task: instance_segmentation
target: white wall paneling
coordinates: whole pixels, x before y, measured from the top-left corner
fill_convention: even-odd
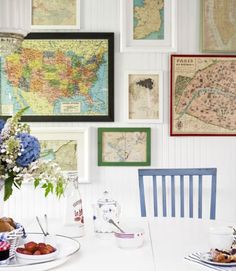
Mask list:
[[[124,105],[126,97],[126,90],[124,86],[126,71],[133,70],[164,70],[164,120],[162,124],[140,125],[152,127],[152,167],[156,168],[175,167],[217,167],[218,171],[217,202],[217,218],[231,219],[236,217],[235,197],[236,185],[236,169],[235,165],[236,157],[236,137],[169,137],[169,55],[154,53],[119,53],[120,24],[119,19],[119,0],[81,0],[81,31],[88,31],[103,32],[108,31],[115,32],[115,123],[32,123],[32,126],[41,127],[55,127],[59,126],[78,127],[91,126],[91,151],[90,172],[91,184],[84,184],[80,185],[84,203],[85,214],[91,217],[92,213],[91,203],[100,197],[103,191],[107,189],[111,191],[114,198],[120,202],[123,216],[131,216],[140,215],[138,194],[137,167],[97,167],[97,127],[108,126],[139,126],[136,124],[128,124],[124,122],[126,118]],[[5,212],[14,217],[27,217],[48,212],[49,216],[59,217],[65,200],[57,201],[53,196],[45,200],[43,195],[26,185],[23,191],[16,193],[6,205]],[[200,0],[177,0],[178,8],[178,53],[199,53],[199,13],[198,9]]]

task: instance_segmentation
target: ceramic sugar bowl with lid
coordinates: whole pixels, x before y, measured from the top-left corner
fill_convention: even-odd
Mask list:
[[[94,206],[93,204],[94,212],[93,218],[94,222],[94,228],[95,232],[100,233],[110,233],[114,231],[114,226],[108,221],[111,219],[117,224],[119,224],[120,210],[120,206],[117,201],[113,200],[110,196],[108,191],[105,191],[102,198],[98,200],[96,204]]]

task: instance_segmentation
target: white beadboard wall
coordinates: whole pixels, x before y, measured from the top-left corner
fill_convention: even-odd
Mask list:
[[[92,216],[91,204],[97,200],[105,189],[111,191],[113,198],[121,203],[122,216],[140,216],[139,205],[137,171],[137,167],[97,167],[97,127],[108,126],[131,126],[125,122],[125,110],[124,106],[126,97],[125,78],[125,72],[131,70],[164,70],[164,124],[149,125],[140,123],[132,126],[148,126],[152,128],[152,168],[182,167],[217,167],[218,171],[217,200],[217,217],[221,219],[231,219],[236,218],[235,192],[236,188],[236,137],[169,137],[169,55],[154,53],[119,53],[120,28],[119,24],[120,13],[119,0],[81,0],[81,32],[115,32],[115,123],[32,123],[32,126],[43,127],[53,126],[80,127],[87,126],[91,127],[90,161],[89,166],[91,183],[79,185],[83,197],[85,216]],[[33,217],[37,214],[41,215],[46,212],[52,217],[62,217],[64,199],[59,201],[51,196],[47,199],[37,190],[26,184],[21,191],[15,194],[5,205],[5,214],[16,218]],[[177,0],[178,6],[178,53],[199,53],[199,0]],[[9,3],[13,0],[8,0],[4,1]],[[10,21],[14,21],[13,15]],[[0,0],[0,4],[3,5],[2,0]]]

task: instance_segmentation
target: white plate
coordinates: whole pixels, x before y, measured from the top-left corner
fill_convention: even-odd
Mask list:
[[[210,252],[205,252],[207,253],[202,253],[200,257],[200,260],[204,262],[212,265],[225,266],[236,266],[236,262],[225,263],[215,262],[211,260],[211,256]]]
[[[33,271],[31,270],[37,271],[41,271],[56,267],[64,263],[73,255],[77,252],[78,252],[80,248],[80,244],[77,240],[61,235],[56,235],[56,248],[57,246],[59,252],[58,253],[57,257],[54,259],[49,260],[45,262],[23,263],[19,262],[16,258],[11,260],[9,265],[0,265],[0,271]],[[44,236],[40,233],[27,233],[27,238],[24,242],[34,241],[37,242],[43,242],[43,238]]]

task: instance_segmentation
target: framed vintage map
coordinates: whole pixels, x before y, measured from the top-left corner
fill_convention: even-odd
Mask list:
[[[0,74],[1,78],[0,87],[0,116],[7,117],[15,113],[21,108],[30,107],[25,111],[22,121],[114,121],[114,33],[30,33],[24,41],[20,52],[14,53],[6,57],[1,59]]]
[[[31,17],[31,27],[34,31],[34,29],[73,29],[80,29],[80,0],[49,0],[51,1],[43,0],[31,0],[31,10],[32,8]]]
[[[171,105],[170,120],[171,124],[170,131],[171,135],[178,136],[182,135],[189,136],[195,135],[208,136],[236,136],[236,55],[171,55]]]
[[[151,128],[98,128],[98,166],[149,166],[151,163]]]
[[[127,100],[128,100],[127,109],[127,115],[128,121],[133,122],[161,123],[163,118],[163,75],[161,71],[151,71],[147,72],[139,71],[135,71],[133,72],[128,72],[127,77],[127,87],[126,87],[128,95]]]
[[[177,50],[177,41],[176,37],[177,27],[176,0],[133,0],[129,1],[125,0],[121,0],[121,16],[120,20],[121,24],[121,51],[133,51],[140,52],[144,51],[163,52],[172,52]]]
[[[236,4],[235,0],[201,0],[201,48],[203,52],[236,52]]]
[[[41,158],[48,161],[55,161],[61,168],[65,172],[78,172],[79,182],[85,183],[89,182],[89,173],[88,169],[89,161],[89,128],[80,128],[72,127],[48,128],[42,127],[44,128],[31,128],[32,135],[36,136],[39,140],[41,148]]]

